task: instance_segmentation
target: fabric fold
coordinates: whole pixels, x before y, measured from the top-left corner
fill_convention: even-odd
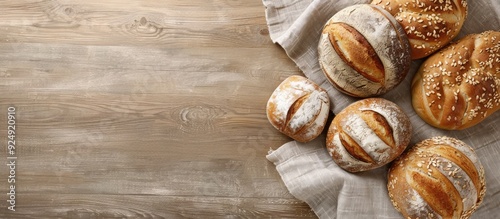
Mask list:
[[[287,143],[276,150],[271,152],[267,155],[267,159],[275,164],[277,169],[281,176],[283,181],[290,192],[296,198],[305,202],[312,207],[316,214],[321,218],[336,218],[338,213],[341,213],[342,218],[351,218],[355,217],[372,218],[399,218],[398,214],[393,208],[391,204],[385,187],[386,181],[386,168],[380,168],[375,170],[353,174],[344,171],[334,163],[327,151],[322,138],[318,138],[313,141],[308,143],[302,143],[294,141]]]

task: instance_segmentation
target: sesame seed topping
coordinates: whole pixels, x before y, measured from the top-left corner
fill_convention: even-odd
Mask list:
[[[436,60],[431,62],[424,62],[422,74],[422,83],[424,87],[424,94],[427,99],[428,106],[440,110],[444,108],[448,99],[452,98],[455,105],[450,106],[451,112],[433,116],[440,116],[448,121],[459,121],[464,123],[468,120],[474,120],[479,117],[483,118],[500,108],[500,77],[498,76],[500,71],[500,37],[494,37],[490,34],[482,34],[474,37],[481,38],[480,43],[476,42],[475,47],[464,46],[468,44],[455,43],[439,52],[442,58]],[[463,118],[450,113],[458,111],[457,109],[463,110]],[[431,32],[439,34],[440,30]],[[469,90],[474,89],[473,95]]]

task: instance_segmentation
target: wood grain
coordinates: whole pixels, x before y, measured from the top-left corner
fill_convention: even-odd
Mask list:
[[[272,43],[269,37],[262,2],[247,0],[200,0],[188,1],[172,0],[124,1],[26,0],[12,1],[0,0],[0,116],[1,162],[7,163],[7,107],[16,106],[16,213],[8,210],[7,195],[1,195],[0,218],[280,218],[315,218],[314,214],[307,205],[289,194],[272,164],[264,158],[270,148],[276,148],[289,140],[270,125],[265,114],[265,105],[272,92],[286,77],[300,73],[280,47]],[[8,166],[0,167],[0,193],[8,193]]]

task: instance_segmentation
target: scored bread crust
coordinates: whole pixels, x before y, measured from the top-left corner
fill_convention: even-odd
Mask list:
[[[301,76],[295,75],[289,77],[282,82],[275,90],[268,101],[266,109],[268,119],[275,128],[286,135],[300,142],[308,142],[320,135],[324,128],[329,115],[330,101],[326,91],[310,80]]]
[[[342,168],[350,172],[358,172],[373,169],[384,165],[393,160],[403,152],[409,143],[411,138],[412,128],[409,119],[399,106],[392,102],[381,98],[369,98],[355,102],[347,107],[335,116],[328,130],[326,142],[326,146],[334,161]]]
[[[451,40],[457,36],[464,23],[467,13],[467,1],[465,0],[411,0],[373,0],[370,4],[378,5],[392,14],[401,25],[409,38],[411,49],[411,55],[412,59],[419,59],[430,55],[439,49],[447,45]]]
[[[473,149],[460,140],[443,136],[439,136],[419,142],[407,152],[395,160],[389,169],[387,187],[391,201],[396,209],[406,218],[468,218],[477,208],[481,203],[485,195],[486,189],[483,167]]]
[[[397,86],[407,74],[411,63],[408,40],[402,28],[394,18],[388,12],[377,6],[368,4],[361,4],[348,7],[338,12],[327,21],[323,29],[318,46],[319,63],[325,76],[334,87],[344,93],[356,97],[366,97],[382,95]]]
[[[480,34],[469,35],[454,43],[444,48],[426,60],[415,75],[412,82],[412,101],[413,107],[418,115],[429,124],[438,128],[450,130],[460,130],[476,125],[500,109],[500,31],[487,31]]]

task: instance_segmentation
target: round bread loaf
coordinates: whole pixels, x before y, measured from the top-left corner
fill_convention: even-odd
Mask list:
[[[353,103],[340,112],[333,120],[329,128],[327,135],[326,146],[334,161],[342,168],[350,172],[358,172],[373,169],[384,165],[390,162],[400,155],[406,148],[410,141],[412,133],[412,128],[409,119],[399,106],[392,102],[381,98],[368,98]]]
[[[396,87],[404,78],[408,72],[411,61],[409,53],[409,44],[403,29],[390,14],[378,6],[367,4],[361,4],[348,7],[335,14],[324,26],[318,47],[319,63],[327,79],[341,92],[356,97],[367,97],[381,95]]]
[[[413,147],[394,162],[389,170],[388,177],[388,190],[390,198],[394,206],[406,218],[468,218],[482,202],[486,188],[483,167],[473,149],[460,140],[448,137],[436,137],[422,141]]]
[[[281,83],[274,91],[267,103],[267,115],[268,119],[273,126],[281,132],[299,142],[307,142],[312,140],[319,136],[323,130],[328,119],[330,104],[329,98],[326,91],[307,78],[300,76],[290,76]]]
[[[467,4],[466,0],[386,0],[373,0],[371,4],[379,5],[393,15],[405,30],[409,40],[411,48],[411,55],[412,59],[417,59],[425,57],[433,53],[439,49],[447,45],[453,38],[457,36],[465,20],[467,12]]]
[[[500,32],[494,31],[488,31],[480,34],[469,35],[457,42],[448,46],[430,57],[423,63],[413,79],[412,86],[412,101],[413,107],[418,115],[429,124],[438,128],[450,130],[460,130],[476,125],[500,109]]]

